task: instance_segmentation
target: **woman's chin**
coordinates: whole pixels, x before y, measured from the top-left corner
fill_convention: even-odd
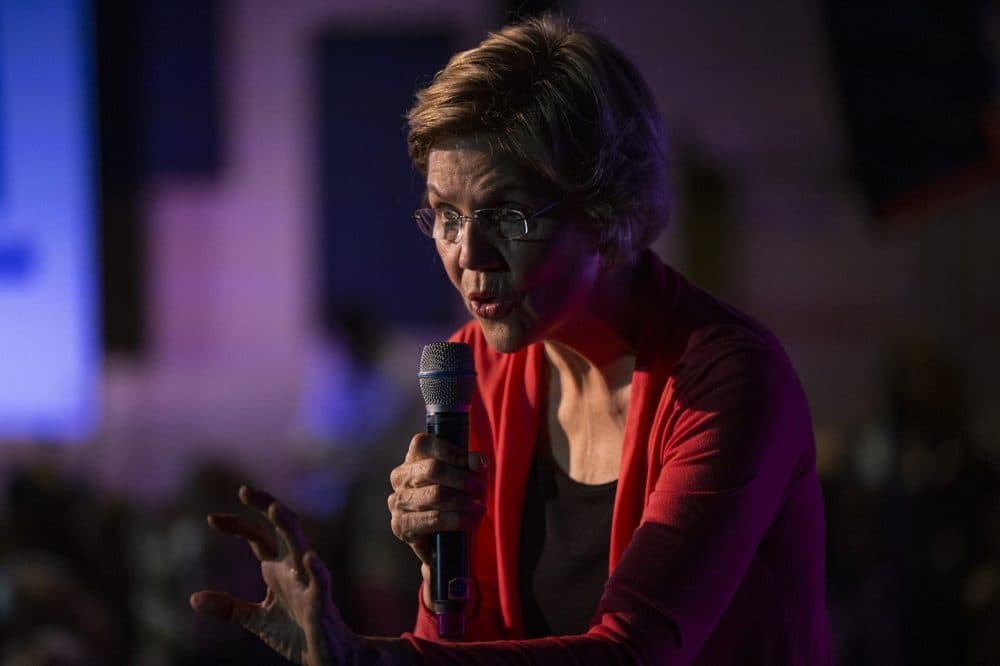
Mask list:
[[[520,350],[527,346],[530,342],[519,327],[508,322],[478,319],[481,329],[490,348],[499,353],[512,353]]]

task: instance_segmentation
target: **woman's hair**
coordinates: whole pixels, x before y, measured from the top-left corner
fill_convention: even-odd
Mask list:
[[[667,224],[669,200],[665,140],[662,121],[652,93],[634,65],[604,37],[573,28],[565,19],[547,15],[502,28],[471,50],[457,53],[425,89],[420,90],[408,115],[408,148],[415,167],[426,177],[429,151],[447,138],[475,135],[488,144],[490,151],[510,157],[565,198],[569,204],[601,229],[603,254],[612,262],[631,259],[637,251],[649,245]]]

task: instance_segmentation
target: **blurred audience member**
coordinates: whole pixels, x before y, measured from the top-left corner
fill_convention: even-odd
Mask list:
[[[972,441],[962,378],[942,347],[924,339],[901,340],[891,352],[885,382],[887,412],[883,421],[869,424],[855,432],[820,431],[820,466],[827,503],[829,604],[838,647],[837,662],[846,665],[901,663],[920,665],[993,663],[1000,652],[1000,503],[997,493],[998,475],[994,460],[983,454],[990,449]]]
[[[3,664],[52,664],[81,665],[115,664],[124,662],[130,625],[125,601],[130,581],[124,557],[122,508],[106,502],[82,484],[68,478],[51,465],[18,467],[10,474],[6,488],[4,537],[0,545],[0,639]]]

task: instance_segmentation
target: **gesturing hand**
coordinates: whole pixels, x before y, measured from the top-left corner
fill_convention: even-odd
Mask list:
[[[296,516],[268,494],[243,485],[238,493],[241,503],[258,513],[264,520],[229,514],[209,514],[208,521],[215,529],[246,539],[261,564],[261,574],[267,586],[266,597],[259,603],[251,603],[221,591],[203,590],[193,594],[189,602],[196,611],[239,624],[257,636],[270,647],[291,661],[310,665],[351,663],[359,640],[343,622],[330,597],[331,582],[328,570],[306,541]]]

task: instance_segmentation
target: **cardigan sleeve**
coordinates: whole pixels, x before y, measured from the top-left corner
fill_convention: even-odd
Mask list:
[[[477,599],[467,619],[466,634],[466,641],[488,641],[500,638],[503,634],[502,625],[498,603],[494,600],[488,599]],[[418,591],[418,613],[413,635],[420,638],[431,640],[438,640],[436,619],[433,613],[425,604],[423,598],[423,591],[422,586]]]
[[[704,340],[685,352],[659,405],[665,424],[663,440],[650,449],[660,452],[660,472],[645,506],[641,524],[606,585],[590,630],[583,635],[524,640],[460,643],[429,641],[427,631],[401,637],[415,659],[445,664],[691,664],[726,609],[749,568],[750,563],[794,476],[813,463],[808,409],[794,373],[777,343],[747,335]]]

